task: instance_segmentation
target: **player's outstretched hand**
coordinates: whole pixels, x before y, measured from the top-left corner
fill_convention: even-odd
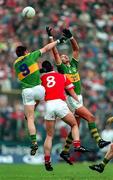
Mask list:
[[[52,36],[52,32],[51,34],[52,28],[48,26],[46,27],[46,31],[49,37]]]
[[[63,28],[63,34],[65,37],[70,39],[72,36],[72,34],[69,29],[65,28],[64,30]]]

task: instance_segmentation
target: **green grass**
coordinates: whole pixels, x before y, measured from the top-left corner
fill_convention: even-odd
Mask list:
[[[45,170],[43,165],[24,165],[26,164],[18,165],[0,165],[0,180],[47,180],[45,179],[50,180],[113,180],[113,164],[108,164],[104,172],[105,173],[100,174],[96,172],[92,171],[88,168],[89,163],[76,163],[75,165],[71,166],[70,166],[67,164],[57,164],[53,165],[54,169],[54,171],[52,172],[48,172]]]

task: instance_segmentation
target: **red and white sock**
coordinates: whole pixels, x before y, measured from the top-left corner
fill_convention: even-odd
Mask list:
[[[77,148],[78,147],[80,147],[80,140],[76,140],[74,141],[73,142],[73,146]]]
[[[45,155],[44,157],[45,163],[50,162],[50,155]]]

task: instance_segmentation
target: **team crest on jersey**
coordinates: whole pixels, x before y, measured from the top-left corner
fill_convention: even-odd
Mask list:
[[[73,73],[74,72],[77,72],[75,68],[72,68]]]
[[[69,73],[76,73],[78,71],[74,68],[70,68],[72,69],[69,69]]]

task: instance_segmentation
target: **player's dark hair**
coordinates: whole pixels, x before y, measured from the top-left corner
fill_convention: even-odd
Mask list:
[[[42,64],[42,69],[46,72],[48,72],[53,71],[53,67],[51,63],[48,61],[44,61]]]
[[[25,55],[25,51],[28,49],[24,46],[18,46],[16,49],[16,55],[19,57]]]

